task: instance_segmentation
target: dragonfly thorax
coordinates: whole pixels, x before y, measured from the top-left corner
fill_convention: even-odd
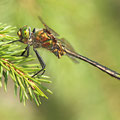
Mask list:
[[[56,41],[54,38],[54,36],[45,29],[40,29],[38,30],[34,32],[33,32],[32,36],[33,42],[33,46],[36,48],[41,47],[49,49],[53,46],[54,43],[55,45]]]
[[[51,33],[46,29],[41,29],[36,31],[35,31],[32,36],[33,42],[32,40],[33,44],[33,47],[36,48],[41,48],[39,47],[45,48],[52,52],[59,58],[63,55],[65,54],[62,44],[58,43],[58,42],[53,34]]]

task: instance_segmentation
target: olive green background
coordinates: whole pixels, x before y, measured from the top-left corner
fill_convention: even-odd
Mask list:
[[[120,83],[117,79],[113,78],[94,67],[88,64],[83,61],[80,61],[80,64],[74,64],[70,59],[65,56],[59,59],[47,50],[39,48],[38,50],[40,54],[43,58],[46,64],[46,71],[45,75],[47,75],[51,77],[52,84],[46,85],[53,91],[53,95],[48,94],[49,100],[42,99],[42,103],[38,108],[34,102],[27,101],[26,106],[19,102],[19,97],[16,98],[14,95],[13,83],[9,79],[8,90],[6,94],[3,89],[4,88],[0,88],[0,120],[66,120],[120,120]],[[0,0],[0,22],[17,27],[16,31],[24,25],[28,25],[34,28],[42,28],[43,26],[38,19],[37,16],[41,16],[47,24],[61,35],[61,37],[65,37],[72,45],[78,53],[88,57],[116,71],[120,72],[120,53],[119,55],[120,47],[120,1],[116,0]],[[31,47],[31,54],[35,56]],[[36,62],[38,62],[36,58]]]

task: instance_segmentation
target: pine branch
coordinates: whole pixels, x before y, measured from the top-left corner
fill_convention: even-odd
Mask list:
[[[41,89],[42,89],[48,92],[48,93],[52,93],[49,89],[42,85],[42,82],[47,83],[51,83],[51,81],[49,81],[47,76],[38,76],[34,78],[30,77],[39,70],[39,64],[27,64],[26,62],[34,60],[32,57],[28,57],[28,58],[20,56],[16,56],[20,54],[24,51],[24,49],[20,50],[20,45],[16,44],[5,44],[7,43],[17,39],[17,37],[16,36],[12,36],[9,34],[15,31],[15,28],[13,27],[1,24],[0,25],[0,87],[2,87],[2,83],[4,83],[4,88],[6,92],[7,90],[8,75],[11,77],[14,83],[14,91],[16,96],[17,94],[17,89],[19,89],[19,94],[20,102],[23,102],[25,106],[25,104],[27,99],[34,100],[38,106],[41,104],[40,97],[44,97],[47,99],[49,98],[43,93]],[[23,64],[26,63],[27,65]],[[4,82],[1,81],[3,80]]]

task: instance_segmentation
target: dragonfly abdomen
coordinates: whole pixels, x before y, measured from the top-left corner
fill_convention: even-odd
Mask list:
[[[105,72],[110,75],[118,79],[120,79],[120,74],[102,65],[88,58],[76,53],[72,52],[69,50],[65,49],[66,54],[70,55],[74,57],[82,60],[87,62],[92,65],[98,68],[104,72]]]

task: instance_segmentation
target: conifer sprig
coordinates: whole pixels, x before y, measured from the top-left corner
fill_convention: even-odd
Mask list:
[[[8,77],[10,76],[14,83],[14,89],[15,95],[17,95],[17,91],[19,88],[19,94],[20,102],[24,101],[23,102],[25,106],[25,104],[27,99],[34,100],[38,106],[41,104],[40,97],[45,97],[47,100],[48,98],[42,90],[44,90],[50,93],[52,93],[49,89],[42,85],[42,82],[47,83],[51,83],[51,81],[49,81],[47,76],[37,76],[34,78],[31,77],[33,74],[37,72],[40,68],[39,67],[38,68],[39,64],[31,64],[27,62],[35,59],[31,58],[33,57],[28,57],[28,58],[20,56],[17,55],[19,55],[25,50],[21,49],[23,50],[20,49],[20,45],[16,44],[5,44],[7,43],[17,39],[17,37],[15,36],[11,36],[10,33],[15,31],[15,28],[13,27],[1,24],[0,25],[0,87],[2,87],[3,82],[5,91],[7,91],[7,83],[10,78]],[[26,64],[26,65],[24,64],[25,62]]]

